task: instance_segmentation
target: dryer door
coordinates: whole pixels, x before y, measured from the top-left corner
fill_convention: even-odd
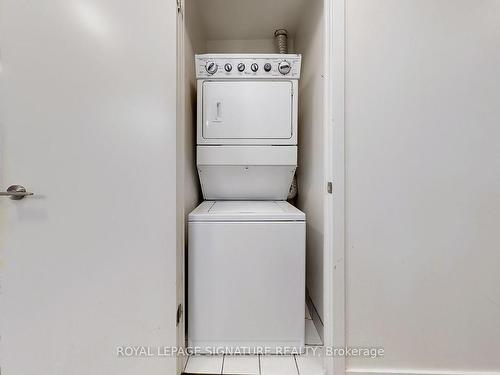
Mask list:
[[[243,80],[241,81],[204,81],[203,86],[203,105],[202,138],[207,139],[232,139],[236,140],[253,139],[291,139],[293,134],[292,127],[293,106],[292,81],[260,81]]]

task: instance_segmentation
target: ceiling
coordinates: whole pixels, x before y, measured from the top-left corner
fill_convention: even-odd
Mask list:
[[[310,0],[188,0],[188,5],[196,8],[206,40],[231,39],[266,39],[273,38],[274,29],[286,28],[292,38],[295,34],[304,8]]]

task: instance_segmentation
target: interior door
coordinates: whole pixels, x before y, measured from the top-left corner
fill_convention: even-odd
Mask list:
[[[203,85],[203,139],[288,139],[292,137],[292,83],[288,81],[206,81]]]
[[[0,196],[0,265],[1,375],[60,374],[175,374],[175,359],[122,358],[119,354],[119,346],[175,346],[175,334],[175,221],[176,19],[175,1],[108,0],[100,1],[41,0],[33,1],[1,0],[0,5],[1,92],[0,103],[0,186],[2,191],[17,183],[35,194],[18,201]]]

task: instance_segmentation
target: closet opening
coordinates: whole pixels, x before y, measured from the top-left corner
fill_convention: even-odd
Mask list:
[[[183,92],[181,137],[182,159],[182,178],[184,201],[183,215],[185,226],[184,244],[185,250],[185,282],[189,279],[188,257],[189,235],[188,215],[204,201],[197,162],[197,120],[200,98],[195,59],[196,55],[207,54],[277,54],[285,52],[302,56],[298,86],[297,125],[297,166],[288,198],[289,203],[305,214],[305,306],[304,311],[305,347],[323,347],[325,324],[330,331],[332,323],[325,322],[325,311],[330,302],[329,288],[325,288],[325,241],[333,229],[325,226],[328,193],[327,179],[329,163],[325,163],[325,147],[329,147],[325,130],[325,65],[326,57],[324,0],[255,0],[251,1],[233,0],[185,0],[182,9],[181,33],[182,87]],[[185,346],[189,341],[189,316],[196,307],[188,303],[189,284],[184,286],[184,318]],[[212,367],[215,374],[231,368],[233,359],[226,356],[213,356]],[[190,357],[185,372],[196,372],[198,363]],[[246,129],[232,129],[236,132],[243,131],[253,125],[255,120],[241,122]],[[224,104],[216,104],[214,116],[225,110]],[[292,357],[296,367],[300,369],[302,356]],[[267,375],[264,371],[266,364],[258,362],[261,375]],[[238,99],[244,100],[246,93],[242,93]],[[266,309],[266,306],[255,306],[256,309]],[[225,370],[218,368],[226,362]],[[236,62],[230,69],[238,69]],[[264,63],[256,69],[264,70]],[[276,96],[281,92],[277,89]]]

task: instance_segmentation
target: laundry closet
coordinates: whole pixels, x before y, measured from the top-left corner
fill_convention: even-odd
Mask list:
[[[193,340],[203,325],[202,316],[211,312],[196,310],[200,305],[197,293],[203,294],[206,304],[222,302],[202,292],[207,283],[200,280],[207,269],[215,265],[206,258],[194,262],[193,247],[201,254],[210,241],[196,240],[193,233],[199,230],[213,240],[213,230],[199,229],[193,224],[213,211],[211,221],[226,219],[236,212],[245,212],[259,218],[259,212],[282,211],[287,220],[301,222],[304,227],[304,236],[300,237],[300,229],[278,234],[285,241],[274,246],[284,252],[304,240],[303,270],[295,269],[283,281],[279,279],[280,263],[275,263],[274,281],[282,291],[284,309],[291,290],[295,296],[303,296],[300,315],[303,320],[301,330],[309,330],[304,345],[322,345],[324,341],[325,306],[329,304],[324,278],[326,200],[329,194],[327,172],[328,164],[324,162],[329,139],[326,132],[324,98],[326,90],[325,65],[324,12],[322,0],[241,1],[237,0],[186,0],[181,9],[180,41],[179,74],[181,95],[180,112],[181,174],[184,203],[183,213],[185,261],[185,324],[186,344],[196,346],[204,341]],[[231,142],[226,142],[217,122],[221,116],[230,116],[227,101],[243,100],[261,89],[258,85],[271,80],[274,71],[277,84],[272,94],[268,92],[255,102],[262,110],[256,113],[239,114],[241,128]],[[241,67],[254,75],[254,87],[237,95],[222,98],[216,87],[210,90],[211,109],[206,109],[201,105],[203,85],[199,79],[213,80],[218,76],[235,77]],[[295,115],[295,129],[291,128],[261,129],[277,141],[271,153],[281,153],[272,161],[259,162],[267,157],[269,151],[256,140],[248,146],[234,138],[259,138],[259,129],[248,129],[259,125],[258,115],[265,121],[292,123]],[[252,306],[259,293],[266,294],[265,284],[274,280],[255,274],[256,295],[237,306],[233,302],[225,322],[231,322],[230,312],[241,314],[266,314],[266,306]],[[273,106],[280,106],[280,83],[289,82],[292,96],[289,112],[283,118],[268,120],[266,113],[274,117]],[[273,245],[265,246],[260,243],[254,258],[248,253],[244,262],[256,267],[269,268],[265,255],[273,250]],[[227,162],[224,158],[239,158],[237,150],[247,146],[245,155],[251,153],[256,162],[241,161]],[[214,125],[210,130],[203,128],[199,116],[206,111]],[[238,293],[238,271],[234,269],[228,275],[234,283],[234,302]],[[291,65],[291,75],[280,74],[277,66],[283,61]],[[221,235],[238,247],[238,237]],[[274,233],[273,224],[268,222],[263,233]],[[216,269],[212,277],[224,277],[222,269]],[[212,131],[209,142],[199,134]],[[287,144],[295,145],[291,154],[285,151]],[[297,313],[297,303],[289,308]],[[253,164],[244,173],[246,163]],[[269,164],[259,170],[259,164]],[[286,51],[285,58],[277,56]],[[229,343],[222,340],[218,344],[225,345]],[[211,74],[209,69],[220,69]],[[268,302],[280,305],[278,300]],[[264,341],[272,338],[262,337]]]

